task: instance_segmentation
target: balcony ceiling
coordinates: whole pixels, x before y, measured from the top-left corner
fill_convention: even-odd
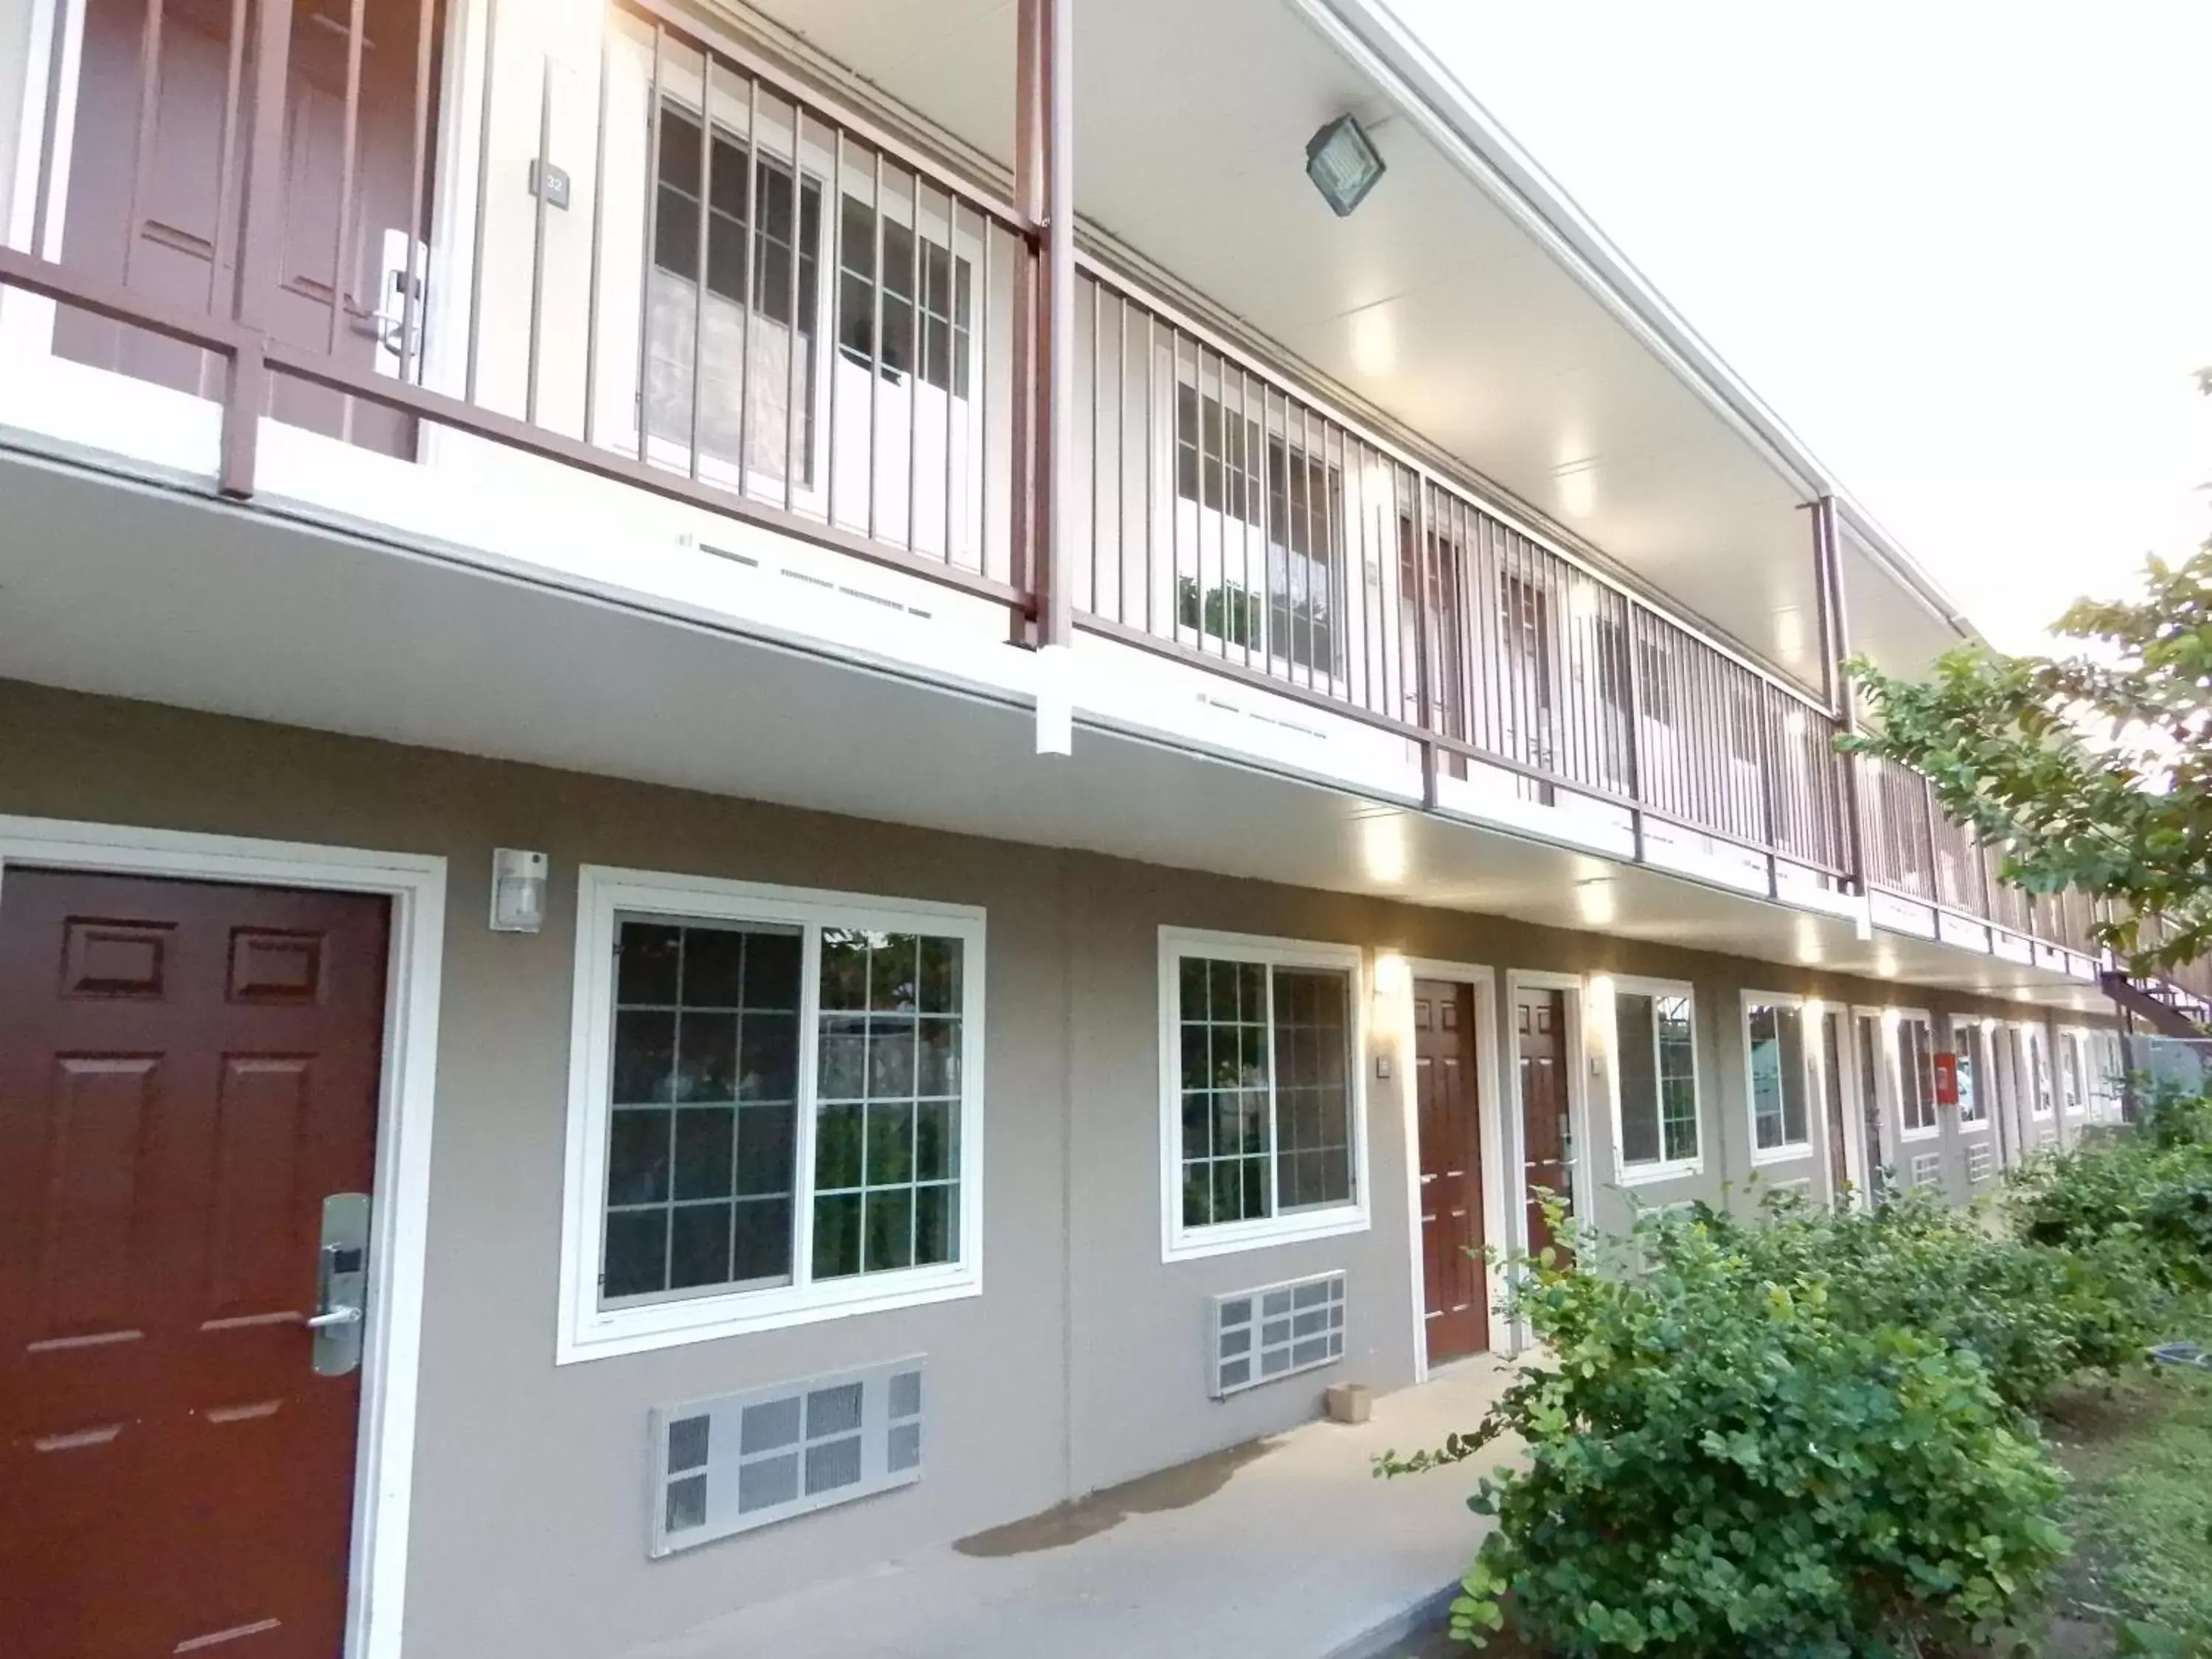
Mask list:
[[[1287,0],[1076,0],[1077,192],[1085,220],[1597,548],[1621,567],[1810,687],[1820,680],[1808,527],[1797,487],[1588,291]],[[765,0],[762,11],[825,55],[986,155],[1006,157],[1013,123],[1014,0]],[[1303,173],[1304,143],[1323,123],[1349,110],[1370,125],[1389,172],[1352,218],[1334,218]],[[1925,659],[1934,615],[1872,565],[1864,574],[1894,595],[1867,594],[1859,605],[1861,645],[1901,665]]]

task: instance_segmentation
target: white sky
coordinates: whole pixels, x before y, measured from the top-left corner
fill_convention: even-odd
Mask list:
[[[1685,315],[2001,646],[2027,649],[2074,596],[2123,591],[2146,551],[2185,556],[2212,530],[2212,403],[2195,392],[2192,371],[2212,361],[2212,11],[2208,0],[1392,0],[1395,8]]]

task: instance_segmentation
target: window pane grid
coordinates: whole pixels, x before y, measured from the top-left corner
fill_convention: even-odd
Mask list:
[[[1747,1012],[1755,1147],[1765,1152],[1809,1146],[1806,1072],[1801,1010],[1793,1005],[1751,1004]]]
[[[1277,969],[1261,963],[1190,957],[1180,960],[1177,988],[1182,1223],[1188,1227],[1205,1227],[1347,1202],[1352,1195],[1349,976],[1340,970]]]
[[[732,1284],[786,1282],[792,1272],[792,1149],[797,1090],[796,1031],[799,943],[796,932],[623,922],[619,932],[601,1297],[610,1301]]]
[[[1898,1049],[1901,1116],[1905,1130],[1918,1133],[1936,1127],[1937,1120],[1933,1058],[1932,1035],[1926,1019],[1909,1015],[1900,1021],[1898,1032]]]
[[[814,470],[818,251],[822,241],[823,180],[802,173],[795,187],[793,167],[715,123],[702,179],[701,112],[665,100],[653,118],[659,155],[640,416],[648,434],[667,445],[780,479],[795,459],[799,481],[811,481]],[[764,131],[772,126],[777,100],[750,100]]]
[[[822,937],[813,1201],[813,1275],[819,1279],[944,1263],[956,1258],[958,1230],[957,1150],[960,1088],[959,941],[910,934],[827,928]]]
[[[1694,1162],[1699,1155],[1692,1000],[1687,994],[1617,992],[1614,1000],[1616,1046],[1620,1116],[1620,1159],[1625,1169]]]
[[[801,1185],[798,1145],[803,969],[807,930],[798,926],[627,920],[617,920],[599,1290],[601,1304],[793,1283],[799,1224],[812,1225],[813,1279],[951,1262],[959,1258],[963,944],[957,938],[822,930],[821,1009],[815,1025],[814,1180]]]

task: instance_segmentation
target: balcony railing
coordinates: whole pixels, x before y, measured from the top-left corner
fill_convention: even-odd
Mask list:
[[[1865,884],[2085,950],[2086,914],[2006,889],[1916,775],[1869,763],[1858,776],[1858,836],[1831,710],[1490,507],[1468,480],[1413,453],[1103,260],[1085,259],[1074,287],[1074,482],[1052,569],[1032,527],[1049,471],[1037,386],[1047,242],[1041,226],[1000,194],[883,125],[833,107],[780,65],[666,0],[617,0],[582,43],[548,41],[550,9],[488,0],[479,27],[450,30],[440,0],[82,0],[81,40],[49,42],[20,131],[42,133],[46,153],[0,264],[14,330],[34,295],[42,352],[168,386],[221,410],[221,489],[251,495],[264,416],[409,465],[463,465],[501,451],[729,516],[1005,607],[1017,640],[1030,634],[1053,577],[1066,584],[1078,631],[1343,719],[1418,759],[1426,804],[1477,784],[1540,805],[1583,803],[1628,826],[1636,848],[1685,837],[1836,890]]]

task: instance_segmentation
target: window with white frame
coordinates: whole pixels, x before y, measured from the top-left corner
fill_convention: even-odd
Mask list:
[[[1162,952],[1165,1185],[1168,1255],[1200,1254],[1365,1225],[1360,1175],[1363,1127],[1360,1084],[1359,956],[1354,950],[1164,930]]]
[[[1177,344],[1173,423],[1175,491],[1182,511],[1194,513],[1196,533],[1186,555],[1178,534],[1176,612],[1179,627],[1225,647],[1261,651],[1285,665],[1332,677],[1345,672],[1343,466],[1329,454],[1329,428],[1232,363],[1196,346],[1188,362]]]
[[[1958,1121],[1962,1127],[1981,1125],[1989,1120],[1989,1097],[1994,1087],[1994,1075],[1987,1062],[1988,1049],[1986,1031],[1978,1021],[1960,1018],[1953,1020],[1951,1026],[1958,1073]]]
[[[2069,1028],[2060,1032],[2059,1048],[2063,1109],[2066,1118],[2080,1119],[2087,1105],[2085,1082],[2087,1074],[2086,1058],[2087,1033]]]
[[[981,1130],[981,912],[586,867],[582,876],[562,1347],[564,1358],[769,1327],[841,1308],[890,1305],[973,1290],[980,1234],[971,1176]]]
[[[1929,1015],[1907,1012],[1899,1017],[1895,1036],[1895,1052],[1902,1133],[1908,1139],[1936,1134],[1940,1128],[1936,1096],[1932,1028]]]
[[[1696,1084],[1693,994],[1688,986],[1629,983],[1616,986],[1613,996],[1618,1153],[1622,1178],[1632,1182],[1696,1173],[1700,1166],[1700,1134]]]
[[[1802,1005],[1796,1000],[1758,993],[1746,993],[1744,1005],[1747,1066],[1755,1160],[1774,1162],[1810,1152],[1808,1081]]]
[[[2031,1076],[2031,1116],[2039,1120],[2051,1119],[2054,1110],[2052,1080],[2045,1030],[2037,1026],[2025,1028]]]

